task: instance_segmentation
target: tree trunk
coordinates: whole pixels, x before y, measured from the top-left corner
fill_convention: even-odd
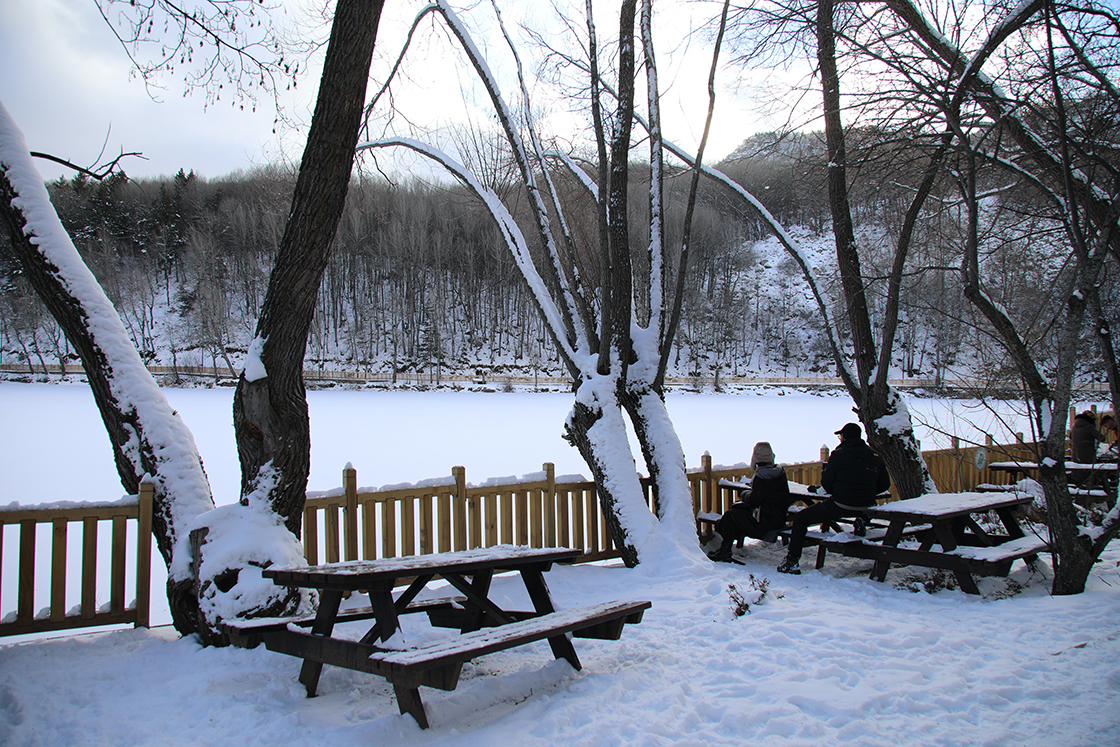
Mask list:
[[[1080,531],[1082,526],[1068,489],[1064,461],[1060,459],[1048,467],[1048,460],[1044,459],[1040,461],[1039,480],[1043,488],[1047,505],[1046,511],[1054,569],[1052,593],[1057,595],[1082,593],[1096,557],[1090,550],[1091,543]]]
[[[146,473],[154,478],[154,504],[152,528],[157,547],[169,569],[167,591],[174,626],[183,635],[196,632],[200,614],[193,584],[171,570],[179,538],[189,520],[214,507],[211,494],[193,438],[175,411],[168,404],[128,338],[120,319],[78,254],[52,208],[46,216],[39,210],[50,206],[49,198],[25,151],[21,154],[2,154],[0,166],[0,212],[22,270],[80,358],[110,441],[121,484],[129,494],[139,493],[140,481]],[[0,130],[16,129],[0,106]],[[30,222],[19,202],[37,212]],[[28,190],[43,189],[38,201]],[[12,163],[21,156],[27,158],[26,164]]]
[[[873,396],[879,392],[874,391],[859,411],[859,416],[865,427],[868,443],[884,459],[900,499],[907,499],[938,491],[921,453],[921,446],[915,435],[909,411],[898,392],[885,383],[886,397]]]
[[[818,5],[817,25],[818,57],[821,73],[824,115],[828,153],[828,189],[838,265],[840,271],[857,372],[856,382],[845,376],[845,383],[867,432],[868,443],[883,457],[901,498],[910,498],[936,490],[923,459],[908,414],[898,394],[886,384],[886,371],[879,371],[878,384],[871,379],[879,360],[890,362],[890,354],[877,355],[848,195],[845,137],[842,123],[839,78],[836,56],[832,0],[821,0]],[[889,419],[889,427],[882,427],[879,421]]]
[[[289,217],[258,322],[257,338],[263,372],[240,375],[234,399],[234,422],[242,473],[242,502],[257,486],[265,468],[277,475],[266,499],[291,532],[299,537],[310,461],[310,441],[307,404],[302,368],[318,292],[346,198],[364,103],[369,71],[383,0],[338,0],[313,119],[292,200]]]
[[[691,490],[687,477],[686,459],[678,437],[670,418],[662,394],[650,387],[644,387],[631,380],[622,398],[622,403],[634,428],[652,484],[656,513],[661,524],[660,531],[668,537],[696,549],[696,523]]]
[[[637,472],[628,447],[628,437],[619,402],[613,394],[603,396],[608,387],[603,378],[596,378],[584,383],[577,392],[573,409],[565,425],[565,439],[577,448],[593,473],[602,513],[613,542],[628,568],[639,564],[639,549],[657,529],[656,521],[645,500]]]

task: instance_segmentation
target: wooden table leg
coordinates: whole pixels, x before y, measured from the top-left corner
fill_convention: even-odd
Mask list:
[[[906,524],[906,520],[892,519],[889,524],[888,529],[883,539],[882,543],[883,547],[897,547]],[[870,578],[883,582],[890,567],[890,561],[884,558],[880,558],[875,561],[870,575]]]
[[[394,690],[400,714],[410,714],[422,729],[428,729],[429,725],[418,688],[394,683]]]
[[[487,570],[476,573],[471,580],[471,589],[481,598],[488,599],[488,595],[493,575],[493,570]],[[465,633],[480,629],[485,621],[486,611],[480,608],[472,615],[468,615],[464,623],[464,626],[461,632]]]
[[[949,552],[957,548],[957,540],[950,522],[937,522],[934,526],[935,534],[943,552]]]
[[[399,627],[397,608],[392,595],[392,581],[385,583],[381,583],[376,586],[371,586],[367,591],[375,617],[376,623],[361,639],[360,643],[372,643],[376,640],[386,641],[395,634]]]
[[[330,637],[333,629],[343,595],[342,590],[320,590],[319,594],[320,600],[319,605],[311,631],[313,635]],[[308,697],[313,697],[316,693],[317,686],[322,669],[322,662],[305,660],[302,665],[298,681],[305,685]]]
[[[521,574],[535,611],[540,614],[548,614],[555,611],[547,585],[544,578],[543,571],[539,568],[522,568]],[[550,646],[555,658],[563,658],[569,662],[574,669],[578,670],[582,668],[571,640],[567,635],[562,634],[548,639]]]
[[[963,569],[954,569],[953,572],[962,590],[968,594],[977,595],[981,594],[970,572]]]
[[[953,522],[937,522],[934,527],[943,552],[947,553],[954,550],[958,547]],[[967,594],[979,595],[979,590],[971,574],[963,565],[963,558],[960,566],[952,569],[960,587]]]
[[[488,594],[489,582],[488,577],[484,584],[480,582],[477,587],[473,581],[469,583],[461,576],[445,572],[442,577],[451,585],[465,595],[466,599],[464,605],[466,609],[466,619],[463,632],[469,632],[467,628],[475,618],[476,614],[480,616],[480,620],[486,620],[487,617],[491,618],[490,623],[495,625],[506,624],[516,621],[513,617],[505,612],[495,604],[484,594],[478,594],[478,588],[484,588]],[[492,571],[488,574],[492,576]]]
[[[1013,508],[1009,507],[997,509],[997,514],[1008,533],[1009,539],[1019,539],[1025,535],[1019,524]]]

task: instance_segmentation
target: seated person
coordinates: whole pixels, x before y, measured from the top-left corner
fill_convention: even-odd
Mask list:
[[[863,509],[876,504],[878,495],[890,487],[890,477],[884,462],[862,438],[862,430],[857,423],[848,423],[836,432],[841,442],[832,453],[822,472],[822,486],[831,496],[799,512],[794,517],[786,559],[776,568],[780,573],[800,574],[799,561],[809,525],[826,523],[844,517],[858,517],[863,515]]]
[[[786,475],[783,467],[775,465],[775,456],[769,442],[760,442],[755,445],[752,457],[751,466],[754,471],[750,489],[740,492],[740,502],[735,503],[716,523],[715,528],[721,539],[720,547],[709,554],[709,558],[718,562],[732,562],[732,545],[744,536],[760,539],[776,536],[776,532],[786,526],[787,513],[792,500]]]
[[[1105,438],[1105,442],[1110,444],[1108,448],[1105,452],[1105,457],[1110,461],[1115,461],[1117,456],[1118,449],[1120,449],[1120,441],[1117,440],[1117,422],[1114,416],[1110,413],[1105,413],[1101,418],[1099,427]],[[1098,459],[1102,458],[1098,451]]]
[[[1106,437],[1096,428],[1095,414],[1089,410],[1076,414],[1070,432],[1072,462],[1090,465],[1095,462],[1097,457],[1097,443],[1105,441]]]

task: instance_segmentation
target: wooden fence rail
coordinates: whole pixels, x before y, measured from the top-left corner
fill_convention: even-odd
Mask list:
[[[16,567],[15,609],[9,612],[0,606],[0,636],[60,630],[92,626],[126,624],[142,627],[149,626],[152,499],[152,485],[144,483],[139,494],[117,502],[84,504],[72,506],[0,507],[0,559],[10,558],[10,562],[0,562],[0,600],[2,596],[6,568]],[[67,584],[69,548],[71,544],[78,546],[80,563],[74,564],[80,575],[80,602],[68,608]],[[99,603],[105,591],[98,588],[98,564],[109,562],[108,603]],[[47,579],[46,567],[49,571],[49,595],[46,605],[36,610],[36,592]],[[4,554],[4,536],[19,537],[17,550]],[[126,580],[134,580],[135,598],[131,606],[126,604]],[[81,524],[80,542],[70,543],[69,524]],[[134,525],[134,556],[129,557],[128,538],[130,524]],[[99,533],[103,527],[110,533],[108,547],[99,546]],[[41,536],[47,540],[45,550],[37,550],[37,539]],[[46,556],[50,562],[38,562]]]
[[[541,472],[511,482],[468,485],[464,467],[453,467],[450,476],[411,485],[382,488],[358,488],[357,471],[349,464],[342,472],[342,487],[322,492],[308,492],[304,510],[303,537],[306,560],[311,564],[415,555],[514,544],[536,547],[570,547],[583,550],[581,562],[618,557],[604,522],[593,481],[556,478],[553,463],[545,463]],[[941,492],[975,490],[978,486],[1008,484],[1010,476],[987,469],[987,462],[1031,458],[1035,444],[966,446],[956,443],[952,449],[922,452],[935,482]],[[754,474],[748,465],[714,466],[710,454],[703,455],[700,467],[687,470],[695,513],[722,513],[736,500],[736,488],[721,485],[721,481],[739,483]],[[822,448],[821,461],[784,465],[790,481],[819,485],[829,450]],[[647,504],[656,512],[656,503],[649,478],[641,478]],[[710,528],[698,524],[698,534]]]

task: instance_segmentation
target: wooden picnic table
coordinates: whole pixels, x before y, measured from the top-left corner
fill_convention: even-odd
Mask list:
[[[866,539],[858,543],[850,543],[846,553],[875,560],[870,577],[883,582],[891,563],[914,565],[951,570],[966,593],[979,594],[973,575],[1007,575],[1014,560],[1022,558],[1029,562],[1048,546],[1045,538],[1026,536],[1019,524],[1015,510],[1032,502],[1031,496],[1023,494],[971,492],[927,495],[868,508],[866,515],[890,522],[885,534],[880,541]],[[997,514],[1007,534],[992,534],[984,530],[974,517],[989,512]],[[901,541],[910,526],[929,527],[914,535],[919,547],[902,546]]]
[[[251,648],[262,643],[269,649],[304,659],[298,681],[305,685],[309,697],[315,694],[324,663],[383,676],[393,684],[400,712],[412,715],[423,729],[429,724],[418,689],[422,685],[451,691],[456,687],[463,663],[473,657],[547,639],[556,659],[565,658],[576,670],[582,668],[568,634],[578,637],[617,640],[625,623],[639,623],[650,602],[611,602],[556,612],[544,575],[554,563],[572,562],[583,552],[579,549],[502,546],[475,550],[386,559],[267,569],[262,574],[279,585],[318,590],[319,602],[314,616],[226,621],[223,625],[235,645]],[[390,648],[384,645],[400,627],[399,615],[426,611],[433,626],[457,628],[460,633],[417,648]],[[533,606],[533,611],[505,610],[488,596],[495,572],[519,572]],[[415,601],[421,590],[439,577],[463,595],[448,599]],[[332,636],[337,623],[373,619],[372,627],[358,641]],[[367,593],[371,606],[340,611],[342,599],[349,593]],[[396,585],[411,580],[406,589],[394,598]],[[310,626],[310,633],[298,628]]]

